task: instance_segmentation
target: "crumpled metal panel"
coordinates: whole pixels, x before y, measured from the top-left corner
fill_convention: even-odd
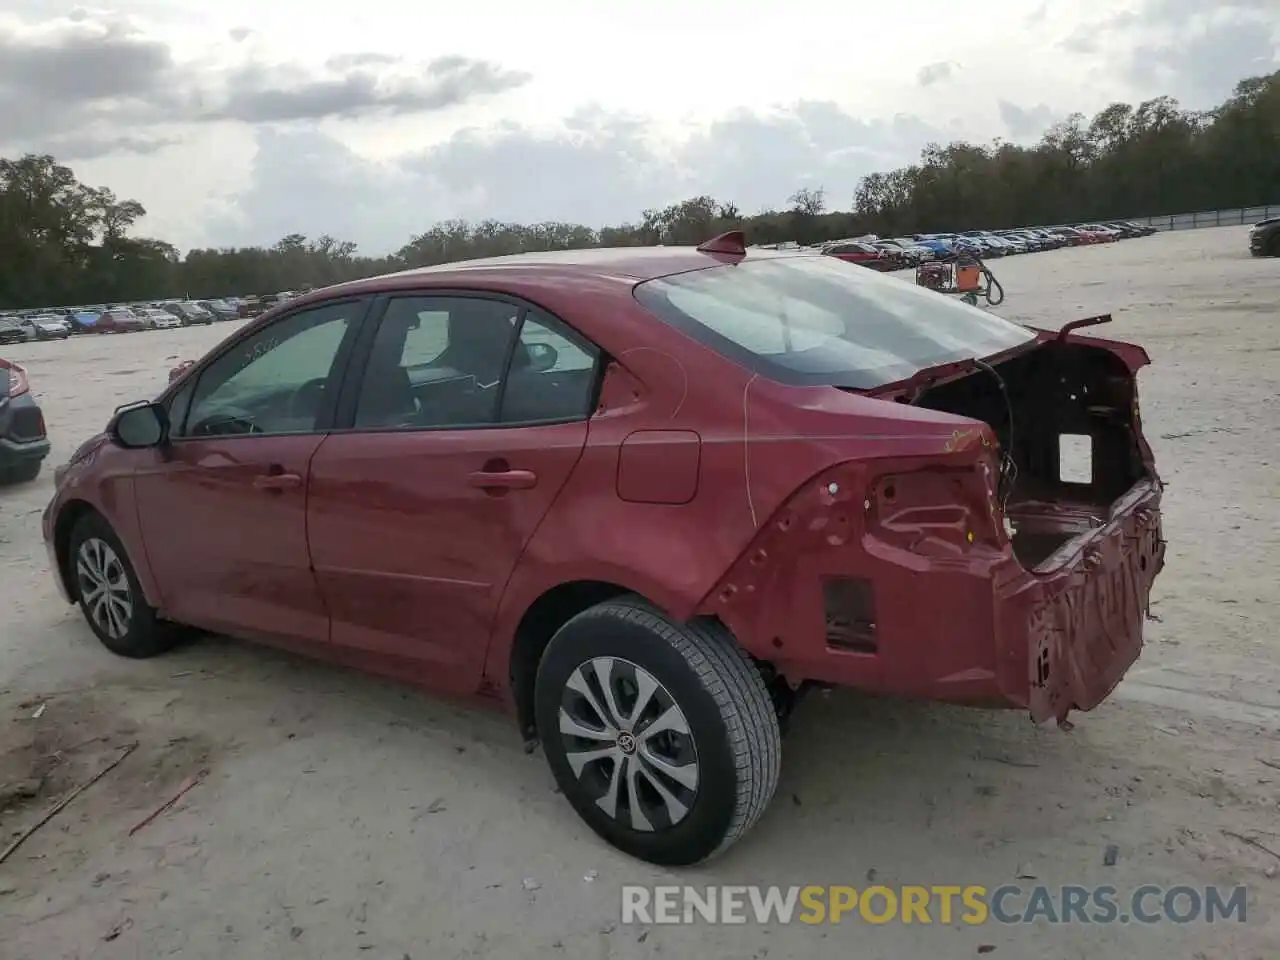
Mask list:
[[[1082,557],[1044,584],[1042,595],[1028,608],[1027,627],[1031,642],[1030,675],[1032,716],[1038,721],[1065,719],[1071,709],[1090,710],[1106,698],[1141,652],[1143,627],[1148,610],[1151,587],[1164,562],[1165,545],[1161,537],[1158,488],[1146,500],[1118,516],[1085,545]]]

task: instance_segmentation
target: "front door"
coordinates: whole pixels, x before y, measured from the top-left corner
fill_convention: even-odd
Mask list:
[[[343,426],[328,437],[312,459],[308,521],[312,561],[333,620],[332,641],[365,658],[370,667],[404,675],[448,692],[474,691],[482,671],[491,624],[503,590],[529,540],[569,476],[584,448],[594,396],[598,351],[549,316],[499,299],[407,296],[390,299],[380,323]]]
[[[213,630],[281,642],[326,642],[330,621],[310,566],[306,532],[307,482],[311,461],[331,421],[337,385],[367,301],[355,300],[306,309],[280,318],[232,345],[210,361],[172,406],[171,442],[151,453],[152,460],[136,473],[137,501],[147,558],[161,591],[163,612],[172,619]]]

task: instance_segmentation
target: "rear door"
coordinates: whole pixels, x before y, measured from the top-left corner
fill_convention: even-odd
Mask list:
[[[600,352],[553,317],[519,303],[492,296],[420,295],[386,298],[380,322],[362,349],[361,375],[349,378],[339,409],[344,430],[331,433],[312,459],[308,503],[310,555],[332,622],[332,642],[368,659],[366,665],[451,692],[473,691],[480,679],[491,624],[503,590],[524,549],[581,456],[595,397]]]

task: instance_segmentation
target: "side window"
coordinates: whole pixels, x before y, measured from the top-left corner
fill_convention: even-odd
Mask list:
[[[570,335],[557,320],[537,310],[528,310],[525,315],[503,394],[500,416],[501,423],[516,423],[584,419],[590,415],[594,400],[598,351]]]
[[[364,301],[319,306],[280,318],[223,354],[202,372],[193,392],[182,437],[299,433],[314,431],[325,404],[331,370],[353,320],[362,315]]]
[[[188,383],[177,393],[170,398],[168,409],[171,437],[179,437],[183,435],[182,431],[186,422],[187,415],[196,384]]]
[[[392,298],[379,325],[363,376],[353,425],[358,429],[411,429],[482,426],[495,422],[502,374],[510,353],[520,308],[505,301],[467,297],[409,296]]]

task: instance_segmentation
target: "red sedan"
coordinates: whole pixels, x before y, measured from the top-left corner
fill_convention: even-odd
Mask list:
[[[111,308],[104,312],[93,324],[91,328],[93,332],[101,334],[131,332],[141,331],[147,329],[147,322],[128,308]]]
[[[440,690],[508,704],[528,745],[540,741],[563,793],[590,827],[619,848],[656,863],[688,864],[722,851],[755,823],[773,795],[779,772],[780,723],[805,689],[833,684],[965,703],[1017,707],[1044,721],[1098,705],[1140,654],[1146,598],[1163,559],[1159,480],[1139,423],[1134,373],[1147,359],[1138,346],[1026,328],[890,277],[849,269],[829,256],[746,251],[737,232],[696,247],[567,251],[446,265],[337,286],[294,299],[250,323],[175,377],[158,399],[124,408],[62,468],[42,523],[58,585],[109,650],[136,658],[166,651],[182,624],[268,642]],[[1085,440],[1083,466],[1062,452],[1061,433]]]
[[[822,251],[825,255],[880,271],[892,270],[901,266],[900,258],[893,255],[868,243],[853,241],[841,241],[824,247]]]

